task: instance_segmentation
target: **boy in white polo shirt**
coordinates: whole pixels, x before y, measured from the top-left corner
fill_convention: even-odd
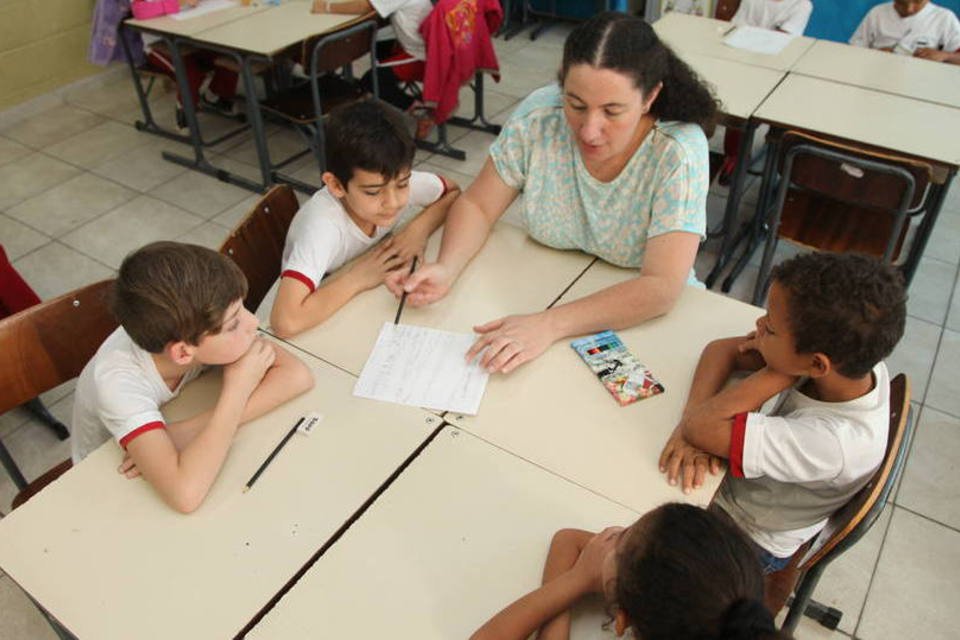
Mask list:
[[[348,105],[331,113],[325,127],[326,169],[322,177],[325,187],[315,193],[296,214],[287,235],[282,261],[281,280],[270,318],[272,329],[282,337],[289,337],[321,323],[361,292],[379,286],[393,269],[406,268],[415,255],[421,257],[428,238],[444,221],[447,211],[459,192],[457,185],[433,173],[411,170],[415,149],[413,140],[396,111],[373,99]],[[425,209],[396,234],[391,231],[398,220],[407,218],[420,208]],[[334,271],[361,254],[359,259],[325,282],[321,282],[326,274]]]
[[[743,0],[732,20],[734,25],[747,25],[772,30],[776,30],[795,35],[802,35],[806,27],[813,9],[812,1],[808,0]]]
[[[851,45],[873,48],[938,61],[960,64],[960,22],[954,12],[949,9],[935,5],[927,0],[896,0],[874,7],[867,13],[850,40]]]
[[[756,331],[746,336],[713,341],[705,348],[695,373],[684,415],[660,457],[660,466],[672,484],[682,477],[685,490],[699,485],[712,456],[729,459],[729,472],[714,499],[713,507],[727,512],[755,542],[766,574],[784,568],[794,552],[823,528],[829,516],[861,489],[882,461],[886,446],[889,416],[889,377],[883,361],[903,335],[906,294],[899,270],[866,256],[815,253],[799,256],[774,268],[766,315],[757,320]],[[728,386],[727,382],[736,371],[753,371],[741,383]],[[758,407],[780,393],[772,413],[758,413]]]
[[[72,422],[72,456],[75,464],[112,437],[127,453],[119,471],[131,478],[141,474],[170,506],[186,514],[200,506],[222,466],[238,427],[312,387],[314,378],[305,365],[282,348],[257,336],[257,319],[242,306],[248,284],[236,264],[224,256],[200,246],[171,242],[156,242],[129,254],[120,266],[111,304],[121,326],[106,339],[78,378]],[[223,384],[215,408],[188,419],[168,424],[159,409],[173,398],[208,365],[223,365]]]

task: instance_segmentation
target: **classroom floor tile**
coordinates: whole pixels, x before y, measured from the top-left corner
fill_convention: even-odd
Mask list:
[[[109,159],[92,168],[93,173],[138,191],[145,192],[161,185],[186,172],[186,168],[165,160],[161,155],[163,150],[170,149],[182,150],[183,146],[178,143],[160,138],[155,138],[148,143]]]
[[[956,606],[960,599],[960,582],[956,578],[960,570],[960,532],[939,525],[898,507],[894,511],[881,555],[856,636],[865,640],[901,640],[905,638],[922,638],[926,640],[956,638],[955,620]]]
[[[944,330],[925,401],[925,405],[955,416],[960,416],[960,385],[958,381],[960,377],[960,333],[949,330]]]
[[[9,163],[30,154],[33,151],[28,147],[6,137],[0,136],[0,165]]]
[[[956,472],[960,465],[960,419],[926,407],[923,411],[917,425],[913,443],[896,500],[896,504],[936,521],[960,530],[960,488],[955,480]]]
[[[0,639],[9,640],[29,638],[31,640],[57,640],[57,635],[36,607],[10,577],[4,575],[0,580],[0,609],[5,613],[0,618]]]
[[[0,129],[0,134],[34,149],[41,149],[75,135],[93,128],[105,121],[104,117],[79,108],[64,104],[20,121],[13,125]]]
[[[907,313],[911,316],[937,324],[942,325],[945,321],[950,301],[950,293],[957,276],[957,265],[934,259],[922,258],[908,291]]]
[[[64,243],[89,256],[96,256],[98,260],[114,269],[118,269],[124,257],[130,252],[150,242],[178,237],[202,224],[203,219],[165,202],[149,196],[142,195],[66,235],[62,239]]]
[[[7,258],[12,261],[49,242],[50,238],[30,227],[4,214],[0,214],[0,236]]]
[[[209,219],[244,199],[251,193],[247,190],[228,183],[211,180],[209,176],[193,171],[188,171],[149,191],[150,195],[204,218]]]
[[[116,183],[89,173],[85,173],[78,176],[8,209],[6,214],[52,237],[57,237],[66,233],[135,197],[136,192]]]
[[[145,144],[147,140],[144,136],[130,125],[112,121],[107,121],[95,127],[44,148],[45,153],[74,165],[89,169],[93,168],[108,160]]]
[[[887,358],[886,363],[891,376],[901,372],[908,375],[912,385],[913,397],[919,401],[923,400],[933,363],[936,356],[942,330],[941,326],[908,316],[906,320],[905,331],[903,336],[891,355]]]
[[[933,258],[953,264],[960,262],[960,211],[943,210],[939,216],[924,252],[924,257]]]
[[[229,234],[231,230],[214,222],[207,222],[174,239],[182,242],[200,245],[217,251]]]
[[[47,300],[86,285],[114,276],[114,270],[95,260],[59,242],[51,242],[17,260],[13,264],[20,274],[31,286],[42,300]]]
[[[14,162],[0,166],[0,185],[4,185],[0,192],[0,209],[6,209],[80,174],[81,169],[41,153],[33,153]]]

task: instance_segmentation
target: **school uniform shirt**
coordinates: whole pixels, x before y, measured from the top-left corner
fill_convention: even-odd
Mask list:
[[[426,47],[419,30],[421,24],[431,12],[433,6],[430,0],[370,0],[371,5],[378,15],[389,20],[400,46],[416,60],[426,60]]]
[[[706,136],[697,124],[658,121],[617,177],[608,182],[599,181],[587,172],[572,132],[564,116],[560,87],[555,84],[533,91],[514,112],[488,151],[494,167],[506,185],[524,192],[521,218],[530,236],[542,244],[559,249],[579,249],[620,267],[637,268],[642,267],[647,240],[676,230],[704,236],[706,216],[705,210],[708,187],[708,152]],[[692,268],[687,283],[698,284]]]
[[[287,233],[283,255],[281,277],[289,277],[302,281],[313,293],[325,274],[335,270],[345,263],[369,249],[383,238],[392,227],[376,227],[372,237],[363,232],[349,216],[338,199],[323,188],[315,193],[311,198],[296,214]],[[441,177],[433,173],[413,171],[410,178],[408,203],[398,216],[397,220],[406,220],[419,209],[431,205],[446,193],[446,185]]]
[[[747,25],[772,30],[777,30],[796,35],[802,35],[807,25],[813,9],[812,1],[808,0],[743,0],[732,20],[734,25]]]
[[[123,327],[118,327],[104,342],[80,374],[76,386],[71,435],[72,457],[75,464],[112,437],[125,449],[133,439],[151,430],[165,428],[165,420],[159,408],[178,395],[183,386],[195,378],[202,370],[201,366],[190,369],[183,377],[175,389],[171,390],[158,371],[150,353],[135,344]]]
[[[893,48],[899,43],[907,50],[912,52],[919,48],[931,48],[951,52],[960,50],[960,21],[952,10],[929,3],[915,15],[904,18],[897,13],[892,2],[874,7],[867,13],[850,40],[850,45],[881,49]]]
[[[737,416],[734,423],[729,456],[729,471],[714,499],[758,545],[780,558],[788,557],[824,527],[830,515],[850,500],[869,480],[884,458],[889,427],[889,379],[886,367],[881,361],[873,369],[874,386],[867,394],[847,402],[823,402],[806,396],[797,389],[802,383],[782,393],[772,414],[747,413]]]

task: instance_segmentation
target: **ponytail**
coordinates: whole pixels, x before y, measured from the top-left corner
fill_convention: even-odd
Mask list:
[[[719,104],[711,91],[688,65],[678,58],[672,50],[661,42],[650,25],[640,18],[617,12],[604,12],[594,16],[573,30],[565,42],[560,78],[561,86],[571,66],[578,64],[587,64],[596,68],[615,70],[631,78],[638,89],[646,95],[662,82],[660,94],[651,107],[651,112],[658,118],[698,124],[709,138],[717,123]]]

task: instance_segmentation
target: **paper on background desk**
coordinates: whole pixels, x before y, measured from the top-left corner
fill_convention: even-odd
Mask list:
[[[736,48],[757,53],[771,55],[777,55],[788,45],[795,36],[787,33],[745,25],[737,26],[737,27],[723,39],[724,44]]]
[[[189,8],[185,6],[181,8],[181,11],[170,15],[172,19],[180,21],[187,20],[217,11],[233,7],[237,4],[232,0],[203,0],[195,7]]]
[[[366,363],[354,388],[355,396],[432,409],[453,411],[473,415],[477,412],[490,375],[476,363],[466,363],[465,354],[475,340],[474,336],[408,325],[384,323],[372,352]]]

